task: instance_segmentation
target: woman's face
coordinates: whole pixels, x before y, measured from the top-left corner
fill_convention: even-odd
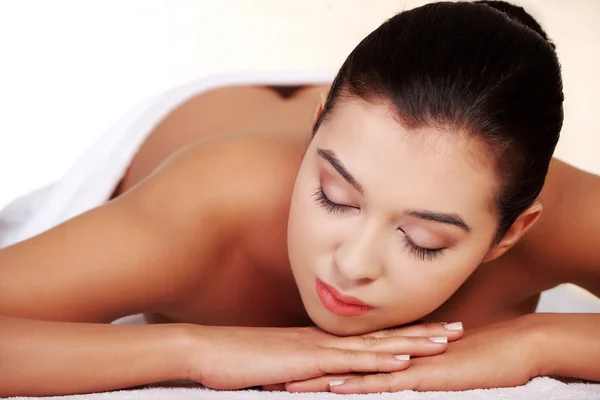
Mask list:
[[[304,304],[311,319],[324,330],[341,335],[359,334],[411,322],[430,313],[450,297],[484,259],[493,240],[498,221],[491,205],[498,181],[482,144],[464,135],[431,128],[408,130],[398,123],[386,104],[373,104],[358,100],[345,100],[338,103],[334,112],[322,125],[307,150],[296,181],[289,218],[288,247],[291,266]]]

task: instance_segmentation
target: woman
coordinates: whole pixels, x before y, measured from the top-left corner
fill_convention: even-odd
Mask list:
[[[47,395],[108,390],[174,379],[192,379],[214,388],[264,387],[294,391],[329,390],[340,393],[391,391],[407,389],[436,390],[520,385],[537,375],[559,375],[598,380],[598,315],[532,315],[539,293],[562,282],[575,282],[599,294],[598,211],[599,179],[554,160],[545,190],[540,195],[562,123],[562,88],[558,59],[541,28],[507,4],[454,3],[433,4],[399,14],[374,31],[351,53],[314,114],[311,137],[308,110],[323,87],[302,88],[284,101],[267,88],[231,88],[203,94],[178,108],[148,137],[110,201],[37,236],[0,250],[1,395]],[[133,326],[99,324],[142,312],[149,322],[171,323]],[[561,193],[569,193],[576,206],[566,203]]]

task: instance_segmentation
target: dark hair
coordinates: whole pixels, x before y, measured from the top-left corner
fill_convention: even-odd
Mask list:
[[[385,100],[391,103],[400,123],[411,129],[431,125],[459,131],[480,138],[495,157],[495,165],[501,184],[494,206],[500,218],[495,241],[500,241],[518,216],[536,200],[543,186],[553,152],[558,141],[563,119],[563,97],[560,67],[554,48],[537,22],[521,8],[502,1],[477,2],[443,2],[430,4],[397,14],[366,37],[348,56],[334,80],[325,106],[314,127],[313,135],[331,114],[341,98],[354,97],[369,101]]]

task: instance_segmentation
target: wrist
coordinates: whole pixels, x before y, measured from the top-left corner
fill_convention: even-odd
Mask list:
[[[532,377],[555,375],[560,368],[560,345],[563,335],[560,328],[557,324],[556,318],[552,318],[552,315],[546,314],[538,314],[534,313],[523,316],[525,331],[525,345],[526,353],[529,358],[532,372]]]
[[[167,350],[169,360],[168,364],[173,376],[169,379],[176,380],[193,380],[195,376],[194,371],[197,367],[196,362],[198,357],[194,357],[198,344],[198,335],[196,331],[197,326],[190,324],[169,324],[169,336]]]

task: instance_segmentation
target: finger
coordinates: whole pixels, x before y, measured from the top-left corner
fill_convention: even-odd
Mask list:
[[[333,374],[319,377],[302,381],[290,382],[285,384],[285,389],[289,392],[326,392],[330,391],[330,385],[356,377],[361,375],[353,374]]]
[[[399,336],[418,337],[447,337],[449,341],[454,341],[460,339],[464,332],[463,324],[459,322],[454,323],[424,323],[382,330],[368,334],[369,336],[384,337],[395,337]]]
[[[283,384],[272,384],[270,385],[264,385],[262,386],[262,390],[267,391],[285,391],[286,389],[285,385]]]
[[[329,386],[329,390],[334,393],[343,394],[359,393],[360,394],[372,393],[391,392],[413,389],[414,386],[408,371],[374,374],[359,376],[350,378],[342,382],[339,379]]]
[[[428,338],[424,337],[388,337],[362,336],[360,337],[354,337],[342,338],[336,342],[332,343],[332,347],[344,348],[345,349],[363,351],[372,351],[392,354],[395,355],[425,356],[437,355],[443,353],[447,348],[447,340],[445,336]]]
[[[405,369],[409,366],[410,362],[405,355],[401,355],[395,356],[391,354],[353,350],[334,348],[324,348],[321,356],[316,358],[317,368],[324,373],[334,373],[338,374],[342,373],[361,372],[365,373],[370,372],[386,372],[399,371]]]

